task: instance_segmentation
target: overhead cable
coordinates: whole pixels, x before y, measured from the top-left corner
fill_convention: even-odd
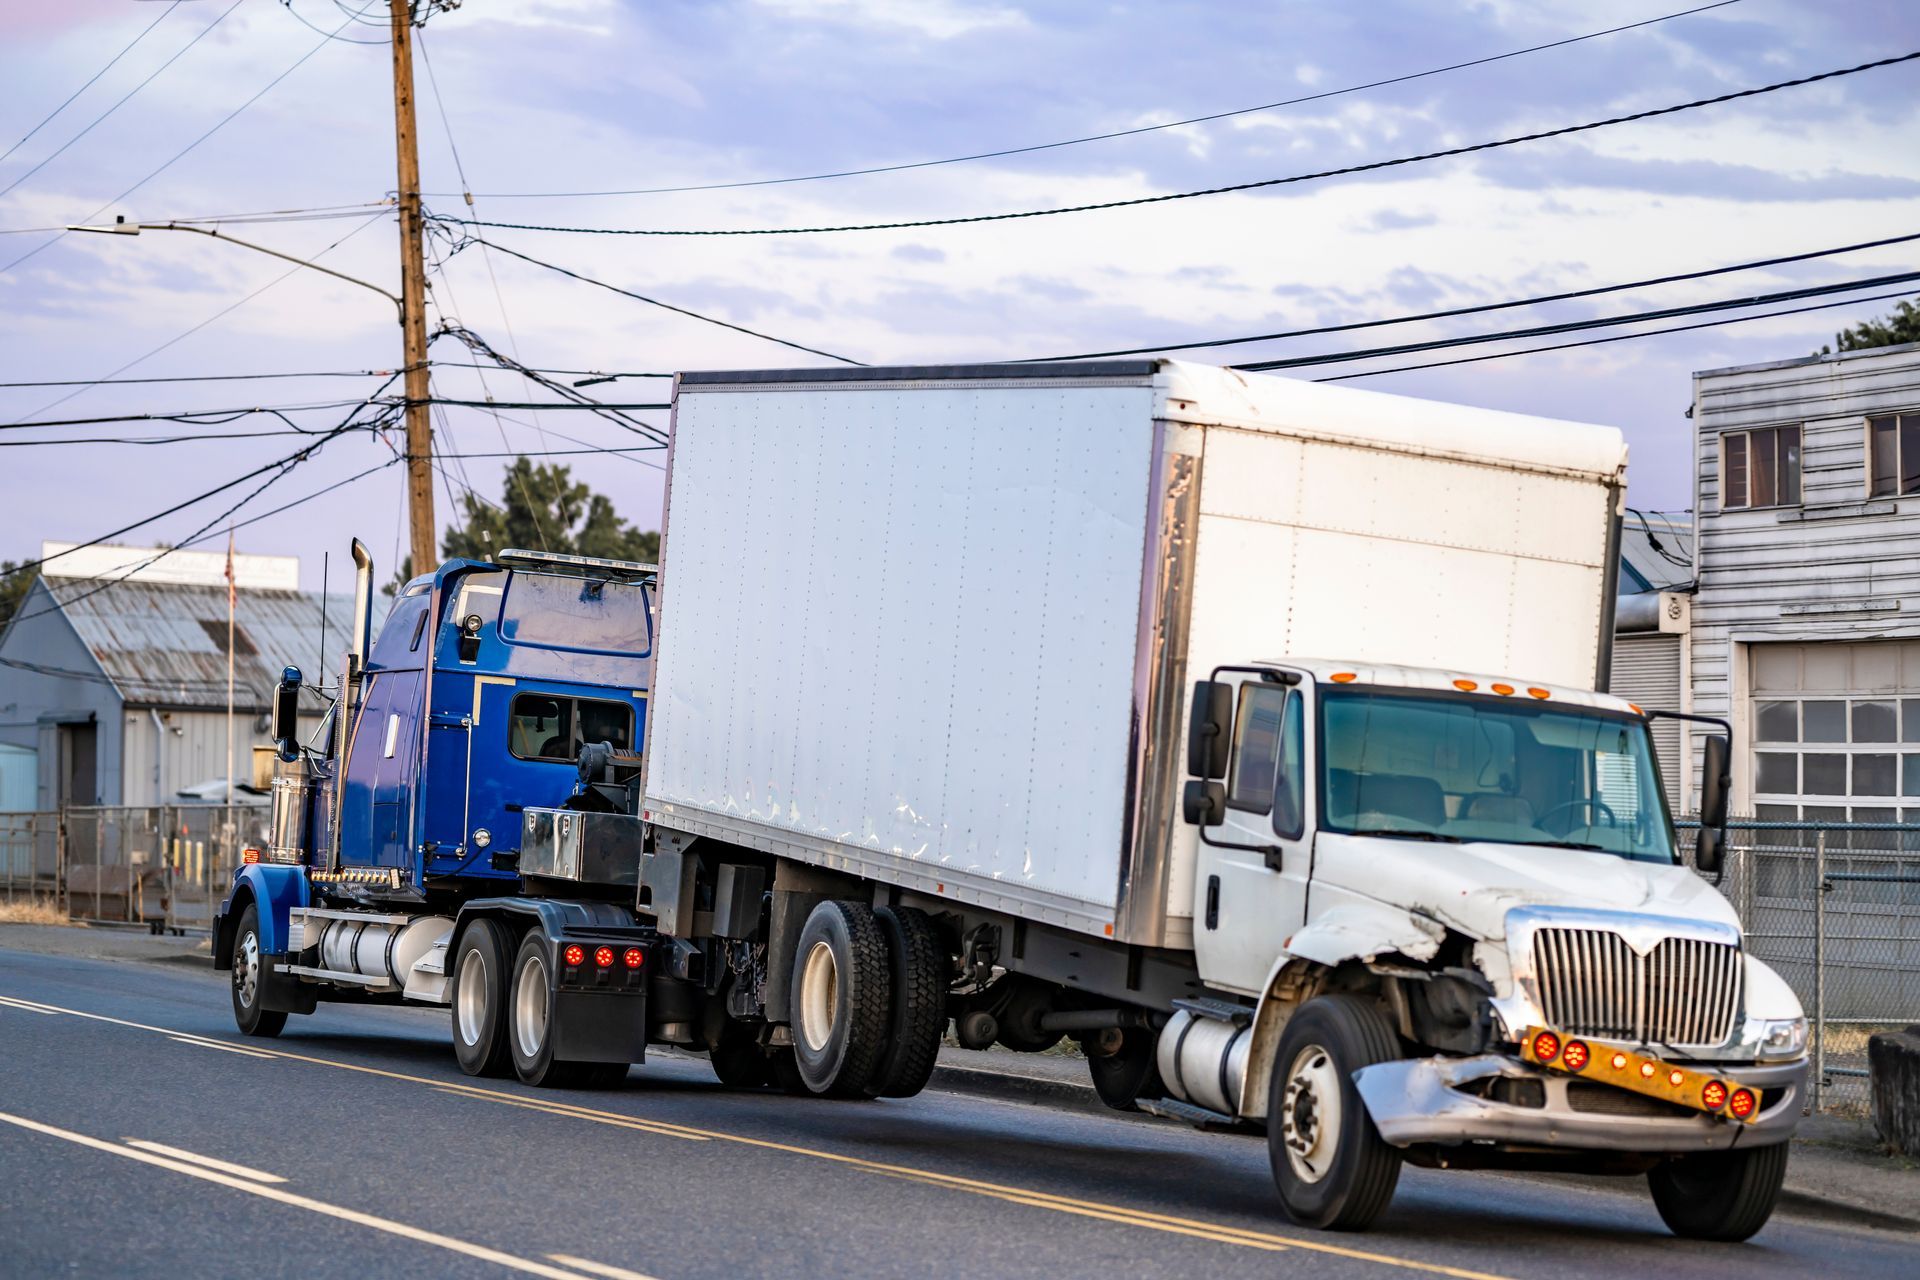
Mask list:
[[[1404,83],[1559,48],[1725,7],[1739,0],[1719,0],[1709,4],[1580,35],[1438,67],[1259,105],[1073,138],[936,159],[786,177],[636,189],[556,192],[478,192],[488,199],[545,199],[590,198],[679,193],[791,184],[888,173],[1014,156],[1184,127],[1324,100]],[[440,197],[453,193],[428,193]]]
[[[1017,363],[1059,362],[1211,348],[1322,335],[1471,315],[1556,302],[1759,269],[1916,241],[1920,239],[1920,232],[1722,266],[1576,290],[1376,319],[1240,336],[1028,358]]]
[[[1547,336],[1644,321],[1691,316],[1868,289],[1920,280],[1920,271],[1908,271],[1847,282],[1837,282],[1744,297],[1508,330],[1493,334],[1467,335],[1353,351],[1240,363],[1232,366],[1245,372],[1307,367],[1378,357],[1411,354],[1500,340]]]
[[[86,380],[64,380],[0,382],[0,389],[112,385],[132,385],[219,382],[319,378],[357,378],[391,376],[396,370],[340,370],[336,371],[301,371],[273,373],[190,375],[144,378],[102,378]]]
[[[1001,222],[1158,204],[1365,173],[1566,136],[1627,123],[1638,122],[1848,76],[1920,59],[1920,50],[1849,67],[1666,106],[1484,142],[1300,174],[1180,192],[1016,212],[881,222],[792,227],[639,229],[518,223],[440,216],[441,220],[467,226],[570,234],[661,237],[719,237],[795,235],[906,229]]]
[[[175,0],[104,65],[38,123],[4,152],[0,154],[1,164],[70,105],[135,47],[178,7],[183,0]]]

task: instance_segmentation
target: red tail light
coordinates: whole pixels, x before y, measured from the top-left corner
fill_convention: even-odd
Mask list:
[[[1562,1062],[1567,1070],[1580,1073],[1588,1063],[1590,1056],[1589,1047],[1583,1042],[1576,1040],[1567,1042],[1563,1051]]]
[[[242,858],[243,864],[254,865],[261,863],[261,852],[258,848],[249,846],[243,849]]]
[[[564,963],[570,966],[578,966],[584,964],[586,956],[585,949],[578,943],[566,945],[563,954]]]
[[[594,954],[594,963],[601,968],[610,968],[615,962],[615,952],[611,947],[604,945],[597,948]]]
[[[638,948],[628,948],[624,953],[623,959],[626,969],[640,969],[644,962],[644,952]]]
[[[1557,1035],[1549,1031],[1541,1031],[1536,1035],[1533,1047],[1536,1058],[1543,1063],[1551,1062],[1560,1054],[1561,1043]]]
[[[1749,1089],[1741,1088],[1735,1090],[1728,1100],[1728,1109],[1732,1115],[1743,1120],[1753,1114],[1757,1105],[1757,1099]]]
[[[1702,1087],[1702,1103],[1711,1110],[1718,1111],[1725,1105],[1728,1099],[1728,1089],[1723,1082],[1716,1080],[1709,1080]]]

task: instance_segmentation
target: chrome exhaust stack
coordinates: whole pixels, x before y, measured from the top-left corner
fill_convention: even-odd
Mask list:
[[[364,666],[371,642],[371,620],[374,570],[371,555],[364,543],[356,538],[352,541],[351,552],[355,567],[355,587],[353,613],[349,620],[348,648],[344,661],[340,698],[336,704],[333,756],[335,770],[332,803],[333,814],[328,837],[328,869],[338,871],[341,865],[341,840],[344,814],[346,753],[352,725],[359,705]]]

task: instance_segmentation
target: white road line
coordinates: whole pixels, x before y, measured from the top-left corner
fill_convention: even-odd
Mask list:
[[[228,1052],[256,1058],[272,1059],[278,1055],[223,1043],[216,1041],[175,1035],[166,1037],[173,1042],[191,1046],[223,1050]]]
[[[157,1154],[263,1183],[274,1184],[288,1182],[286,1178],[242,1165],[213,1158],[148,1140],[127,1138],[126,1145]]]
[[[178,1161],[3,1112],[0,1122],[64,1141],[226,1187],[292,1207],[302,1209],[505,1267],[512,1270],[556,1280],[587,1280],[583,1274],[383,1218]]]
[[[20,1011],[28,1011],[51,1015],[58,1015],[64,1011],[40,1005],[13,997],[0,996],[0,1006],[10,1007]]]
[[[551,1253],[546,1256],[555,1261],[582,1271],[613,1280],[656,1280],[645,1274],[565,1254]]]

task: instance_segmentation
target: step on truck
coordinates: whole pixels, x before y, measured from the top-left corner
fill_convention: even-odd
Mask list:
[[[1686,724],[1702,824],[1683,850],[1653,748],[1648,711],[1606,694],[1626,451],[1618,431],[1151,359],[1073,364],[688,373],[675,381],[661,570],[506,554],[495,565],[459,561],[409,585],[365,659],[349,656],[335,731],[303,754],[288,743],[272,848],[239,875],[216,934],[242,1030],[270,1032],[318,999],[415,999],[447,1004],[460,1065],[540,1083],[612,1079],[657,1043],[707,1052],[722,1082],[852,1099],[909,1096],[925,1086],[949,1026],[963,1045],[1037,1052],[1074,1037],[1105,1102],[1212,1129],[1264,1134],[1284,1212],[1310,1227],[1361,1229],[1388,1206],[1402,1164],[1641,1175],[1676,1234],[1733,1241],[1759,1230],[1777,1198],[1807,1076],[1806,1021],[1788,985],[1744,948],[1737,916],[1717,891],[1728,787],[1725,725]]]

